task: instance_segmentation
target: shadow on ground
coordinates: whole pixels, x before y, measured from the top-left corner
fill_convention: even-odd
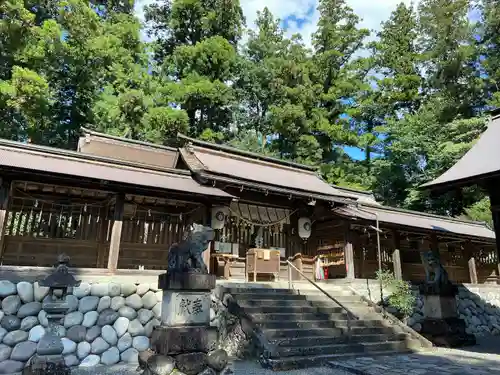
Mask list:
[[[346,370],[350,373],[361,375],[407,375],[411,374],[426,375],[477,375],[500,374],[500,356],[489,354],[469,352],[456,349],[450,349],[438,348],[423,352],[390,356],[372,357],[360,357],[349,360],[332,362],[332,368]]]

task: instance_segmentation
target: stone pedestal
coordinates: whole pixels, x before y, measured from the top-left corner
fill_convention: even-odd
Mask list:
[[[156,328],[153,332],[152,341],[152,348],[157,354],[170,355],[197,351],[206,353],[214,349],[217,342],[217,329],[210,326],[211,289],[215,288],[216,276],[197,273],[172,273],[159,275],[159,288],[163,290],[163,297],[161,315],[161,326]]]
[[[457,318],[457,311],[456,300],[455,296],[442,296],[437,294],[435,295],[423,295],[424,309],[424,314],[426,318],[433,319],[438,319]]]
[[[422,325],[421,334],[429,340],[436,346],[452,348],[466,346],[475,344],[475,336],[465,333],[466,324],[464,320],[458,317],[456,300],[457,288],[451,288],[438,291],[428,288],[421,288],[420,292],[423,298],[424,304],[424,319],[421,323]]]
[[[163,296],[161,316],[161,326],[154,328],[151,340],[151,348],[154,354],[146,360],[144,374],[168,375],[174,367],[187,375],[195,375],[200,374],[213,375],[223,372],[227,364],[227,354],[222,350],[216,350],[218,335],[216,327],[210,327],[211,290],[215,288],[216,276],[199,273],[171,273],[160,275],[159,280],[159,286],[163,291]]]

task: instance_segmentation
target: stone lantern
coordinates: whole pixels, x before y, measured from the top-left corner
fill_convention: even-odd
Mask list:
[[[58,263],[54,272],[38,283],[39,285],[49,288],[49,293],[43,302],[42,307],[47,314],[48,326],[47,330],[38,343],[36,355],[31,359],[30,373],[34,375],[69,375],[71,370],[65,364],[63,356],[63,344],[58,332],[58,327],[63,324],[63,319],[69,308],[65,298],[69,287],[75,287],[79,286],[81,281],[77,281],[69,272],[68,264],[69,262],[69,257],[63,254],[58,256]]]

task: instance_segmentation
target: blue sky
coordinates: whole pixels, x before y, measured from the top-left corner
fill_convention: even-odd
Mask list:
[[[254,28],[254,24],[257,12],[267,6],[275,16],[283,21],[283,24],[287,29],[289,35],[297,33],[302,34],[304,41],[310,45],[311,35],[314,31],[320,14],[317,12],[318,0],[240,0],[240,2],[246,18],[247,27]],[[401,1],[410,4],[411,0],[346,0],[347,2],[362,19],[362,26],[375,30],[380,28],[380,23],[388,18],[390,14]],[[156,0],[136,0],[136,14],[143,19],[143,7],[148,4],[154,3]],[[413,2],[418,4],[418,0]]]
[[[317,9],[318,4],[318,0],[240,0],[241,5],[246,19],[247,27],[254,28],[257,11],[264,9],[267,6],[274,15],[281,20],[284,27],[289,35],[300,33],[306,45],[311,46],[311,35],[315,31],[319,16]],[[361,26],[374,30],[380,29],[381,22],[387,19],[400,2],[404,2],[410,4],[411,0],[346,0],[348,4],[362,19]],[[156,0],[136,0],[136,14],[143,20],[143,7],[148,4],[154,3]],[[355,159],[364,159],[363,151],[357,148],[349,147],[344,150]],[[418,0],[412,2],[418,4]]]

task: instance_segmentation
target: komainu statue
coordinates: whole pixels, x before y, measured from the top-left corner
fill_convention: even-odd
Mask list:
[[[214,237],[214,232],[212,228],[198,224],[192,224],[188,229],[185,238],[182,242],[174,244],[170,247],[168,255],[168,266],[167,273],[180,272],[194,272],[207,274],[208,270],[206,265],[203,260],[202,254],[207,248],[210,242]]]
[[[425,252],[421,252],[421,257],[422,263],[424,267],[426,278],[426,285],[427,289],[431,289],[438,293],[446,292],[448,290],[453,287],[453,286],[449,279],[447,272],[442,265],[438,257],[433,251],[430,250]]]

